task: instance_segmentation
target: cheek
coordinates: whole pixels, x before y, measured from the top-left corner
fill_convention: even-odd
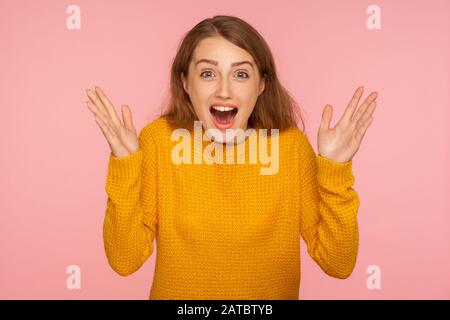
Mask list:
[[[254,101],[257,99],[258,95],[258,91],[257,86],[253,83],[247,83],[246,85],[239,88],[241,98],[246,101]]]
[[[214,90],[209,85],[209,87],[205,85],[198,85],[194,87],[193,88],[193,97],[199,102],[203,102],[203,104],[208,101],[211,100],[211,96],[214,94]]]
[[[248,118],[249,117],[251,113],[252,113],[254,109],[254,105],[249,105],[247,106],[246,106],[245,110],[245,114]]]
[[[197,105],[201,105],[201,102],[204,100],[205,92],[204,88],[200,87],[196,84],[191,85],[190,96],[192,102]]]
[[[252,111],[254,107],[258,97],[255,93],[256,92],[252,91],[248,93],[248,94],[241,98],[241,103],[246,107],[244,108],[250,112]]]

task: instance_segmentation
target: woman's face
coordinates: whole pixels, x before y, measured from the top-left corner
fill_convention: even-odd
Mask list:
[[[247,123],[256,103],[258,96],[263,92],[265,83],[264,78],[260,77],[257,67],[251,55],[246,51],[222,37],[217,36],[206,38],[200,41],[194,51],[187,77],[182,73],[181,77],[185,91],[189,96],[195,111],[205,130],[216,128],[217,134],[213,134],[215,142],[228,142],[234,140],[233,135],[224,137],[226,129],[247,129]]]

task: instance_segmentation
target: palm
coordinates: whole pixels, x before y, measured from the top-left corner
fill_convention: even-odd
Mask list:
[[[104,93],[100,87],[96,87],[94,92],[87,88],[86,93],[90,100],[86,102],[87,107],[96,115],[94,117],[107,140],[107,141],[110,146],[112,154],[117,157],[124,157],[139,150],[139,145],[137,132],[133,124],[131,111],[128,105],[122,105],[122,114],[123,122],[121,121],[116,112],[115,108],[110,100]]]
[[[376,105],[377,92],[372,92],[358,109],[356,109],[363,92],[363,87],[359,87],[356,91],[348,105],[343,115],[334,128],[330,127],[332,115],[332,109],[331,105],[326,105],[323,111],[321,123],[318,132],[317,142],[318,144],[318,153],[322,156],[337,162],[346,162],[351,160],[360,147],[362,139],[366,131],[373,120],[372,115],[375,109]]]
[[[131,131],[124,126],[123,125],[118,129],[119,131],[119,136],[121,141],[127,150],[131,153],[133,153],[137,151],[135,150],[139,150],[139,145],[136,132],[135,131]]]

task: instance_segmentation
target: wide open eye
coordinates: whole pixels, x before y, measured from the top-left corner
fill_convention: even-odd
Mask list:
[[[239,78],[244,79],[249,78],[249,76],[246,72],[240,71],[237,72],[238,76],[240,74],[246,75],[242,77],[242,76]]]
[[[206,78],[210,78],[208,77],[203,77],[203,74],[208,73],[213,73],[210,71],[205,71],[201,73],[200,76],[201,77]]]
[[[249,76],[247,72],[239,71],[237,73],[238,76],[237,77],[241,79],[245,79],[249,78]],[[210,78],[210,76],[205,76],[203,75],[213,74],[212,71],[203,71],[200,75],[200,77],[205,78]]]

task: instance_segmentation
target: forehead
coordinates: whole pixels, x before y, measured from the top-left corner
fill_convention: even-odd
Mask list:
[[[219,61],[219,65],[227,66],[233,62],[243,60],[254,61],[250,53],[222,37],[210,37],[203,39],[199,42],[194,51],[193,58],[194,56],[193,62],[203,58],[208,59]]]

